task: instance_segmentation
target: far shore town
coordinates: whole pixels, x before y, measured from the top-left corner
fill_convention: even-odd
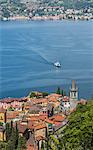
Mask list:
[[[40,6],[33,8],[35,7],[31,7],[34,5],[29,6],[27,5],[25,9],[20,8],[12,6],[12,4],[10,4],[10,5],[5,7],[5,6],[3,3],[0,7],[0,20],[4,21],[11,20],[88,20],[93,19],[93,8],[77,9],[66,9],[62,6]],[[22,9],[23,10],[19,10],[21,9]]]
[[[59,135],[58,135],[59,137],[62,132],[62,129],[67,125],[69,116],[72,112],[76,111],[77,105],[82,104],[80,105],[85,105],[87,102],[87,100],[83,99],[78,99],[78,88],[74,80],[72,80],[72,84],[69,90],[69,96],[66,96],[66,93],[62,90],[60,93],[60,89],[59,87],[57,91],[58,92],[49,94],[44,92],[40,92],[34,91],[30,93],[27,97],[17,98],[5,98],[0,100],[0,123],[2,123],[2,127],[0,124],[0,141],[5,141],[6,143],[6,124],[9,123],[11,124],[11,120],[14,127],[16,127],[16,125],[17,123],[19,135],[26,138],[26,142],[27,150],[40,150],[41,148],[42,142],[46,142],[48,139],[49,135],[53,134],[54,136],[57,131],[58,131]]]

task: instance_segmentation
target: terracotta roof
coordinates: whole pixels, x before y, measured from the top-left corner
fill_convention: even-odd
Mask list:
[[[38,121],[39,120],[39,116],[28,116],[28,118],[27,116],[28,120],[33,121]]]
[[[5,98],[0,100],[0,102],[5,103],[10,103],[14,101],[19,101],[19,102],[23,101],[27,101],[28,99],[25,97],[21,98]]]
[[[7,119],[12,119],[16,118],[19,114],[19,112],[17,111],[8,111],[7,114]]]
[[[32,103],[34,104],[47,103],[48,103],[48,99],[44,98],[41,98],[37,99],[32,99]]]
[[[52,102],[57,102],[57,98],[52,96],[53,97],[49,97],[48,100]]]
[[[51,94],[46,97],[48,98],[53,97],[58,98],[62,97],[62,95],[54,93]]]
[[[46,126],[43,122],[42,124],[39,124],[33,127],[35,128],[33,129],[38,130],[44,128],[46,128]]]
[[[65,102],[67,102],[71,99],[69,97],[65,96],[64,96],[62,101]]]
[[[39,118],[41,120],[45,120],[47,117],[47,115],[40,115]]]
[[[46,120],[45,118],[45,122],[52,124],[54,123],[52,120],[47,118]]]
[[[52,94],[51,94],[47,96],[48,100],[49,101],[54,102],[58,102],[58,99],[63,96],[55,93]]]
[[[62,122],[65,118],[65,116],[61,115],[55,115],[49,118],[55,122]]]

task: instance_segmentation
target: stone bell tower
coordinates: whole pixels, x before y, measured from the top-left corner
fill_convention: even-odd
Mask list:
[[[75,80],[72,80],[72,85],[70,89],[70,99],[74,100],[78,100],[78,87],[76,85]]]

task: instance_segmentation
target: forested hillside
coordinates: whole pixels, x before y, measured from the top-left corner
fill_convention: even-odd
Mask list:
[[[64,130],[63,128],[63,132],[62,130],[60,137],[59,134],[58,132],[58,134],[59,138],[57,140],[56,138],[52,136],[52,138],[50,135],[50,139],[51,143],[49,143],[50,150],[52,146],[54,149],[52,150],[93,150],[93,100],[91,101],[90,101],[85,105],[79,105],[76,112],[75,112],[70,115],[68,124]]]
[[[50,6],[64,6],[66,8],[70,8],[79,9],[87,7],[93,7],[93,0],[0,0],[1,3],[10,2],[12,2],[17,3],[15,2],[20,3],[20,2],[23,3],[27,3],[28,2],[29,3],[34,2],[36,5],[38,3],[42,5],[42,4],[45,5],[46,4]]]

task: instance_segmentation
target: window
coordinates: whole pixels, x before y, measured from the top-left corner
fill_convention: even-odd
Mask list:
[[[4,117],[0,116],[0,120],[3,120],[3,118]]]

